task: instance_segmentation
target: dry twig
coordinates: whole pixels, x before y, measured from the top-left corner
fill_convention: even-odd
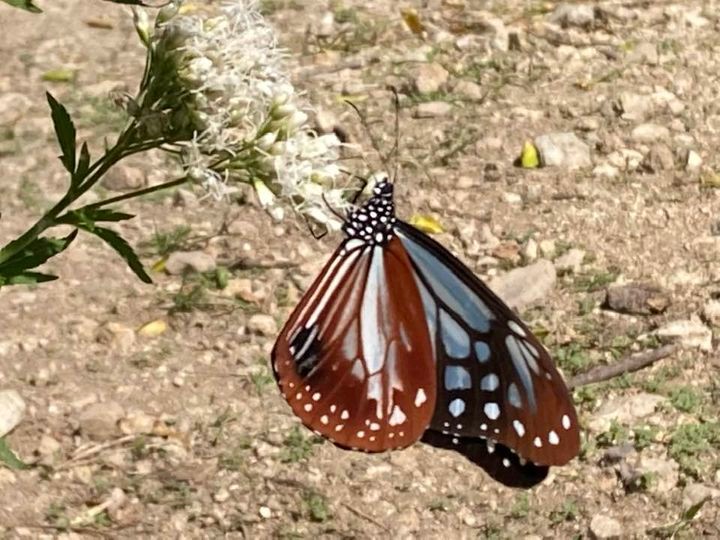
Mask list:
[[[639,370],[652,364],[657,361],[670,355],[679,349],[677,345],[667,345],[656,349],[637,354],[628,356],[613,364],[595,368],[571,378],[568,382],[568,386],[571,390],[583,386],[594,383],[605,381],[621,375]]]

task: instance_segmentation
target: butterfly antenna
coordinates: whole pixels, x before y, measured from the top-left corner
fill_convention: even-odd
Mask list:
[[[399,139],[400,141],[399,116],[400,107],[399,100],[399,95],[397,90],[393,85],[389,85],[388,89],[393,93],[393,97],[395,112],[395,124],[394,128],[395,132],[395,137],[394,144],[391,155],[392,155],[394,163],[393,177],[392,178],[393,184],[397,181],[399,170]]]
[[[322,193],[321,196],[323,200],[323,201],[332,214],[334,214],[339,219],[343,222],[345,222],[347,218],[348,217],[343,215],[330,205],[329,201],[326,198],[324,193]]]
[[[351,107],[352,107],[357,114],[365,131],[369,138],[373,147],[379,158],[384,168],[389,172],[390,169],[388,163],[387,156],[384,155],[381,150],[377,140],[372,132],[365,116],[354,103],[347,99],[343,100]]]

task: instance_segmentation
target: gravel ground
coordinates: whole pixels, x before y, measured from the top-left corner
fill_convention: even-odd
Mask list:
[[[280,326],[339,239],[334,234],[314,241],[303,223],[272,224],[249,193],[243,204],[223,207],[184,191],[127,205],[138,217],[119,226],[149,267],[167,255],[231,268],[228,286],[219,290],[213,272],[181,276],[155,272],[153,285],[142,285],[106,247],[85,236],[48,266],[62,279],[36,288],[4,288],[0,293],[0,391],[17,390],[27,406],[22,422],[6,437],[10,447],[33,468],[21,471],[0,467],[0,537],[320,538],[607,538],[720,537],[720,368],[716,336],[720,326],[720,161],[718,157],[720,45],[720,1],[596,2],[429,0],[409,2],[423,27],[420,35],[409,31],[395,2],[267,0],[261,4],[287,49],[294,79],[318,110],[319,128],[340,128],[363,149],[370,169],[382,167],[357,116],[338,98],[349,95],[364,111],[381,148],[390,148],[394,137],[390,83],[401,91],[401,177],[396,198],[400,217],[433,216],[445,229],[436,237],[483,278],[503,280],[513,268],[526,268],[530,281],[548,283],[517,303],[568,377],[673,339],[680,345],[674,353],[640,372],[574,390],[584,430],[582,455],[528,492],[505,488],[456,453],[420,445],[384,456],[345,452],[314,437],[297,423],[276,389],[269,366],[269,352]],[[106,97],[115,88],[135,88],[144,61],[127,10],[98,0],[40,2],[46,13],[34,16],[0,5],[0,165],[2,180],[0,243],[10,239],[64,192],[64,182],[43,93],[50,89],[75,117],[80,137],[98,149],[122,119]],[[116,170],[105,194],[174,177],[163,157],[154,155]],[[532,141],[546,167],[528,169],[514,165],[526,141]],[[68,82],[47,81],[58,69],[73,75]],[[707,501],[693,520],[686,511],[702,500]]]

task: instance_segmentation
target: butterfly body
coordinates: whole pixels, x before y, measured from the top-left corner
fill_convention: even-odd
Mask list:
[[[381,179],[366,203],[351,213],[342,227],[346,237],[288,320],[273,349],[273,369],[283,395],[304,424],[342,447],[377,452],[408,446],[424,436],[431,444],[468,450],[470,459],[487,461],[507,475],[537,477],[537,471],[523,471],[526,462],[547,466],[564,464],[577,454],[580,445],[577,418],[566,388],[546,351],[519,318],[472,272],[437,242],[395,216],[392,183]],[[478,453],[477,445],[484,441],[483,451]]]

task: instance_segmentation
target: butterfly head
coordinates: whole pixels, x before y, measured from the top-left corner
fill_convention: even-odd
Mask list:
[[[373,189],[373,195],[360,207],[350,213],[342,228],[343,232],[350,238],[358,239],[369,245],[385,245],[393,237],[396,220],[395,216],[393,196],[393,184],[384,176],[376,184]]]

